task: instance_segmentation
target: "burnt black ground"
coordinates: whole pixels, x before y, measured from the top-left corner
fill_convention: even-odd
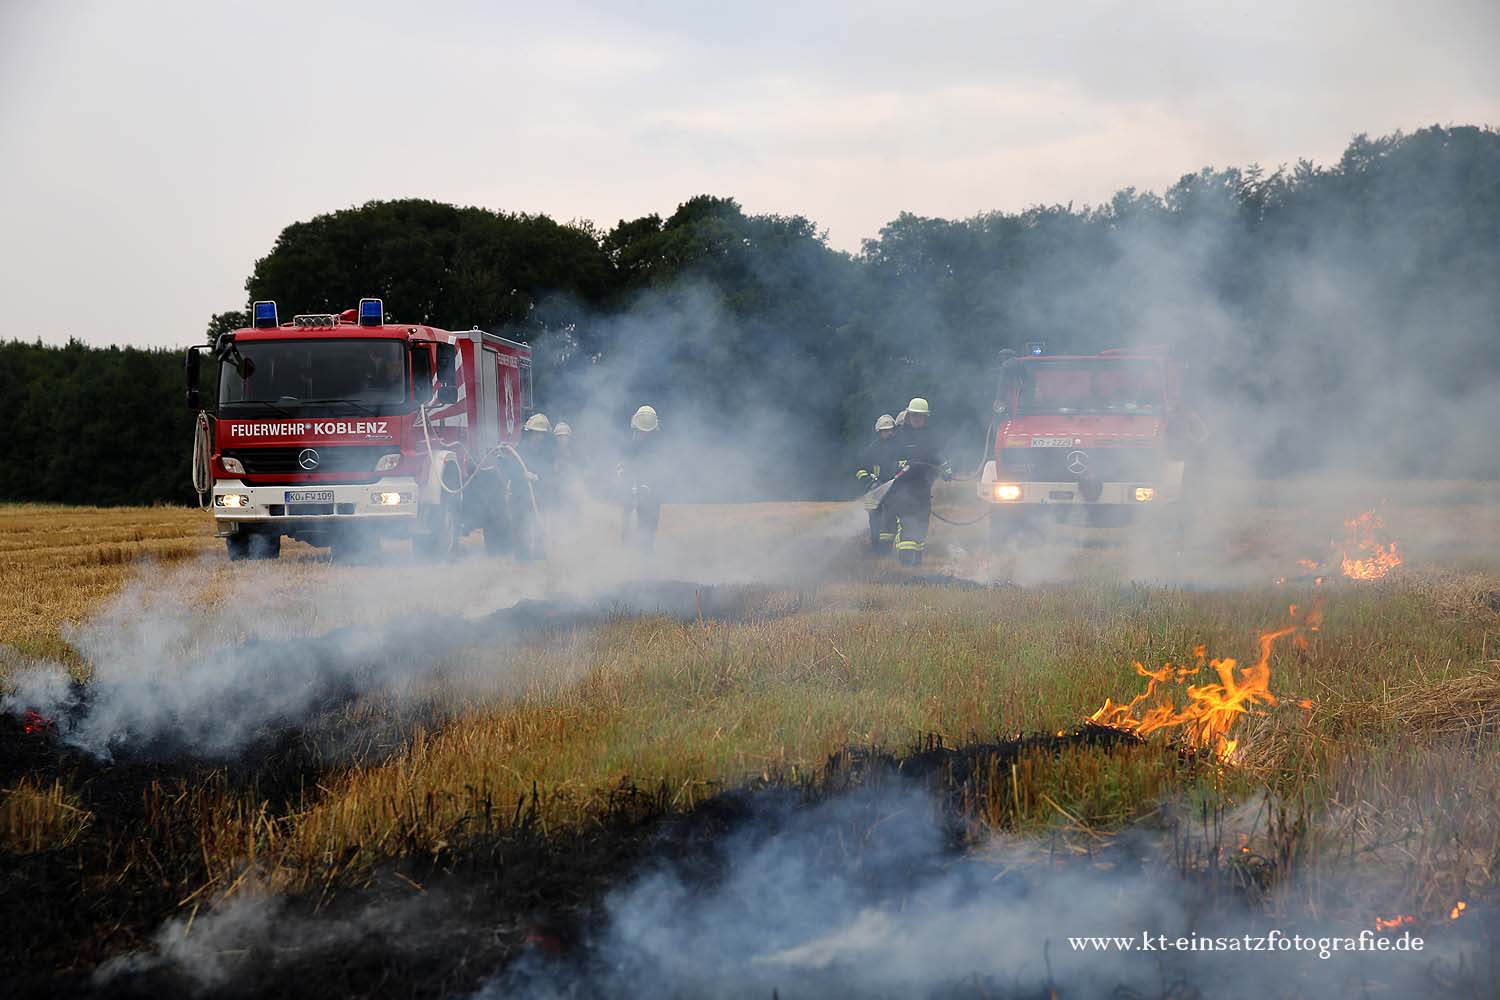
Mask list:
[[[726,789],[684,812],[672,809],[670,790],[622,787],[595,828],[541,834],[524,802],[501,827],[438,856],[388,867],[365,885],[341,887],[331,902],[316,893],[288,899],[278,908],[274,923],[286,932],[267,935],[260,952],[246,955],[232,978],[211,991],[225,997],[318,996],[450,996],[474,989],[523,954],[538,953],[566,962],[590,962],[584,943],[601,918],[597,904],[608,891],[644,868],[667,864],[689,884],[710,887],[725,869],[725,839],[752,829],[769,835],[801,809],[875,783],[897,782],[929,789],[952,803],[948,850],[955,858],[967,847],[973,826],[957,807],[975,776],[1027,753],[1133,744],[1131,736],[1088,727],[1063,736],[1037,735],[948,749],[935,739],[903,755],[857,747],[835,754],[818,777],[757,782]],[[143,961],[100,982],[93,978],[94,964],[122,953],[150,949],[150,935],[161,921],[185,914],[177,904],[184,888],[159,877],[124,881],[104,897],[93,897],[76,867],[116,861],[96,847],[4,860],[5,919],[18,932],[6,936],[3,962],[16,995],[196,996],[204,990],[176,966]],[[147,784],[193,779],[158,756],[147,762],[54,761],[57,773],[76,767],[74,786],[83,789],[85,803],[119,824],[141,821],[138,793]],[[299,764],[294,751],[283,758],[264,760],[263,769]],[[99,933],[111,921],[131,925],[128,933]],[[58,975],[57,961],[73,970]]]
[[[594,995],[610,980],[609,956],[594,946],[606,934],[605,896],[645,874],[665,872],[695,893],[711,893],[747,847],[769,842],[833,803],[842,809],[835,854],[845,860],[864,851],[879,854],[884,805],[868,791],[919,790],[935,804],[942,816],[943,847],[920,864],[943,867],[963,863],[967,852],[986,835],[971,813],[975,795],[1008,793],[988,780],[1027,755],[1079,752],[1132,753],[1140,741],[1119,731],[1087,726],[1061,734],[1034,734],[949,747],[933,737],[899,755],[875,748],[849,748],[831,756],[817,775],[756,781],[725,789],[686,810],[673,809],[671,790],[621,787],[597,825],[543,835],[524,801],[506,823],[435,856],[390,865],[359,886],[342,886],[330,898],[315,892],[255,905],[271,909],[264,929],[248,936],[248,952],[233,957],[227,978],[210,984],[194,978],[181,965],[154,960],[147,906],[134,911],[140,927],[127,948],[103,938],[106,952],[59,975],[10,943],[4,960],[11,992],[26,996],[224,997],[447,997],[468,995],[488,983],[527,993],[529,980],[511,970],[541,970],[549,984],[576,983],[577,995]],[[1183,885],[1219,913],[1260,921],[1248,885],[1225,875],[1214,884]],[[980,981],[961,977],[924,995],[1031,998],[1049,995],[1046,984]],[[1090,871],[1107,859],[1114,871],[1090,875],[1100,885],[1142,870],[1128,836],[1088,861]],[[1482,970],[1434,970],[1432,995],[1472,993]],[[102,912],[55,912],[34,867],[29,873],[31,899],[55,919],[85,923],[109,918]],[[1210,984],[1172,980],[1151,996],[1186,998],[1216,995]],[[1023,902],[1050,872],[1012,872],[1005,891]],[[28,900],[7,870],[7,920],[25,920]],[[901,892],[878,862],[863,875],[872,894]],[[1463,932],[1495,940],[1494,914],[1475,913]],[[99,976],[95,961],[133,950],[135,957]],[[184,915],[168,895],[157,900],[156,921]],[[1176,758],[1184,769],[1212,765],[1194,753]],[[917,878],[922,873],[899,869],[896,879]],[[1113,993],[1102,983],[1099,995],[1132,996],[1149,994]],[[46,869],[49,859],[29,859]]]

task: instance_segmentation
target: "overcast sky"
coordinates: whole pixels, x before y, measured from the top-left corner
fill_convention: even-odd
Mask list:
[[[1125,185],[1159,190],[1196,167],[1334,160],[1352,135],[1441,124],[1500,124],[1500,0],[1211,3],[1206,0],[1102,2],[623,4],[164,2],[0,0],[0,338],[181,345],[198,339],[211,312],[244,306],[243,280],[286,223],[369,200],[415,196],[610,224],[654,211],[666,214],[696,192],[734,196],[750,211],[805,214],[827,228],[832,245],[853,250],[902,210],[951,217],[1051,202],[1100,202]]]

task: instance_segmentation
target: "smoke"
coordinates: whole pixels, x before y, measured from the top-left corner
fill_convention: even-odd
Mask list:
[[[478,944],[476,937],[494,937],[494,932],[455,920],[462,900],[443,892],[413,894],[411,884],[401,885],[401,894],[380,896],[358,906],[308,915],[249,878],[236,893],[190,909],[190,913],[167,920],[154,934],[149,948],[105,960],[88,975],[88,986],[98,994],[202,995],[221,989],[233,994],[291,995],[305,992],[309,982],[318,982],[331,993],[340,992],[328,983],[337,982],[352,993],[364,975],[376,981],[394,966],[418,966],[434,984],[463,976],[443,958]]]
[[[484,919],[482,901],[442,885],[319,917],[250,891],[161,927],[150,950],[104,963],[92,978],[103,989],[168,972],[201,990],[234,982],[244,992],[265,991],[336,964],[355,968],[367,961],[413,969],[456,988],[488,963],[505,967],[476,990],[476,999],[654,994],[674,997],[1195,996],[1251,997],[1421,995],[1466,981],[1485,944],[1451,929],[1390,935],[1386,950],[1377,950],[1376,936],[1285,905],[1255,911],[1228,889],[1172,869],[1170,860],[1193,852],[1164,833],[1139,830],[1083,853],[1074,844],[994,837],[966,847],[951,813],[911,781],[867,783],[811,805],[786,788],[734,793],[722,812],[736,818],[724,834],[706,840],[690,815],[660,831],[660,849],[606,897],[574,946],[541,940],[511,917]],[[1224,820],[1229,834],[1254,825],[1255,804]]]
[[[823,497],[846,476],[838,427],[829,425],[848,383],[835,358],[810,349],[807,329],[789,316],[784,326],[770,321],[768,305],[749,315],[732,310],[722,291],[702,279],[687,278],[667,288],[644,291],[622,312],[581,318],[576,326],[588,327],[591,339],[605,346],[598,354],[582,355],[572,326],[537,339],[538,397],[551,419],[570,422],[577,445],[590,459],[592,489],[607,492],[614,462],[627,436],[630,416],[642,404],[651,404],[661,416],[661,436],[671,457],[667,480],[661,484],[668,502],[726,502]],[[778,268],[809,267],[797,284],[813,283],[816,262],[778,262]],[[784,273],[769,284],[792,280]]]
[[[1044,207],[954,221],[902,215],[851,261],[815,241],[766,239],[758,217],[714,221],[740,237],[666,269],[677,280],[638,292],[623,311],[601,316],[544,302],[537,312],[569,317],[537,342],[542,399],[583,433],[602,478],[630,413],[643,401],[657,405],[683,472],[669,487],[678,500],[847,496],[852,460],[878,415],[925,395],[954,467],[968,473],[985,447],[1000,350],[1042,340],[1053,353],[1092,353],[1109,347],[1160,346],[1188,365],[1183,400],[1205,418],[1211,435],[1189,465],[1194,557],[1180,559],[1176,541],[1147,533],[1046,531],[1061,547],[994,559],[975,540],[944,570],[978,579],[1035,582],[1075,578],[1080,539],[1091,534],[1122,554],[1122,579],[1207,585],[1266,580],[1261,568],[1227,568],[1225,561],[1275,511],[1295,499],[1318,538],[1300,542],[1321,549],[1350,515],[1380,504],[1390,477],[1485,479],[1500,473],[1500,452],[1488,430],[1500,416],[1487,376],[1500,362],[1493,335],[1500,307],[1490,275],[1500,256],[1492,233],[1467,221],[1475,211],[1486,218],[1496,135],[1488,129],[1435,129],[1380,140],[1356,139],[1338,165],[1266,172],[1256,167],[1190,174],[1161,196],[1128,190],[1099,208]],[[1263,485],[1266,477],[1302,480],[1295,498]],[[689,217],[680,233],[722,238]]]
[[[710,879],[667,861],[633,879],[605,901],[603,929],[573,959],[559,960],[534,953],[480,993],[480,997],[666,994],[670,996],[938,996],[967,995],[1096,997],[1186,995],[1208,992],[1223,996],[1354,995],[1380,987],[1411,996],[1431,986],[1434,967],[1452,968],[1464,950],[1453,942],[1432,942],[1421,952],[1340,954],[1330,940],[1359,935],[1304,915],[1279,927],[1309,940],[1295,951],[1254,950],[1243,938],[1268,936],[1266,920],[1163,872],[1159,838],[1142,834],[1090,862],[1049,862],[1037,844],[998,839],[965,853],[954,850],[954,831],[938,805],[920,790],[899,787],[864,788],[809,808],[773,803],[724,840]],[[1125,938],[1140,950],[1143,936],[1223,941],[1218,952],[1098,949],[1069,939]]]
[[[209,561],[140,573],[94,617],[64,633],[67,641],[91,666],[88,684],[70,683],[64,664],[27,661],[16,653],[1,708],[12,713],[34,710],[61,722],[65,742],[102,757],[123,749],[225,757],[324,715],[329,723],[363,730],[428,710],[513,696],[539,684],[553,691],[572,680],[559,655],[541,660],[512,650],[517,643],[545,637],[554,649],[582,628],[629,615],[746,619],[779,615],[802,605],[776,572],[791,564],[787,539],[768,545],[757,530],[737,543],[696,544],[692,535],[670,541],[649,557],[622,550],[585,530],[556,542],[556,558],[545,566],[521,567],[510,559],[466,558],[449,565],[418,565],[404,559],[343,568],[291,563],[226,568]],[[379,698],[386,719],[351,719],[337,710]],[[837,510],[824,519],[828,549],[834,550],[847,513]]]

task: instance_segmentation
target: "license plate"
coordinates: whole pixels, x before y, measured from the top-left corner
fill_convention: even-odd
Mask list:
[[[330,503],[334,501],[334,492],[330,490],[306,490],[302,491],[285,491],[284,500],[285,504],[304,503]]]
[[[1053,490],[1049,492],[1049,498],[1055,500],[1072,500],[1074,495],[1072,491]]]
[[[1036,448],[1072,448],[1074,445],[1074,439],[1070,437],[1033,437],[1031,440],[1031,447]]]

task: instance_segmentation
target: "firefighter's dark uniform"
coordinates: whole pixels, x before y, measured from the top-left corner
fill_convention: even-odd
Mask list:
[[[577,494],[583,462],[577,451],[577,445],[573,444],[565,448],[554,435],[552,443],[553,454],[550,466],[551,474],[551,502],[557,511],[574,511],[578,505]]]
[[[856,474],[856,478],[866,490],[865,506],[868,513],[870,544],[875,552],[889,552],[894,540],[894,527],[889,531],[883,530],[883,516],[879,501],[869,494],[879,485],[892,479],[897,472],[896,449],[896,433],[883,439],[877,431],[877,436],[862,452]]]
[[[665,482],[664,456],[661,447],[661,431],[648,432],[634,431],[624,448],[619,468],[624,506],[624,535],[646,551],[652,548],[659,522]],[[631,511],[635,513],[635,532],[632,537]]]
[[[895,480],[882,501],[882,532],[889,530],[895,532],[895,549],[898,557],[904,564],[915,565],[921,563],[932,509],[932,488],[936,478],[952,479],[951,469],[942,456],[936,439],[929,426],[915,428],[908,423],[899,428],[893,440],[898,470]]]
[[[524,431],[515,447],[519,462],[513,455],[505,465],[509,486],[512,529],[517,543],[516,552],[522,559],[538,559],[543,555],[540,539],[541,526],[535,522],[537,511],[547,511],[551,503],[551,491],[554,486],[552,471],[554,460],[555,445],[549,432]],[[527,470],[538,478],[529,481],[524,474]]]

